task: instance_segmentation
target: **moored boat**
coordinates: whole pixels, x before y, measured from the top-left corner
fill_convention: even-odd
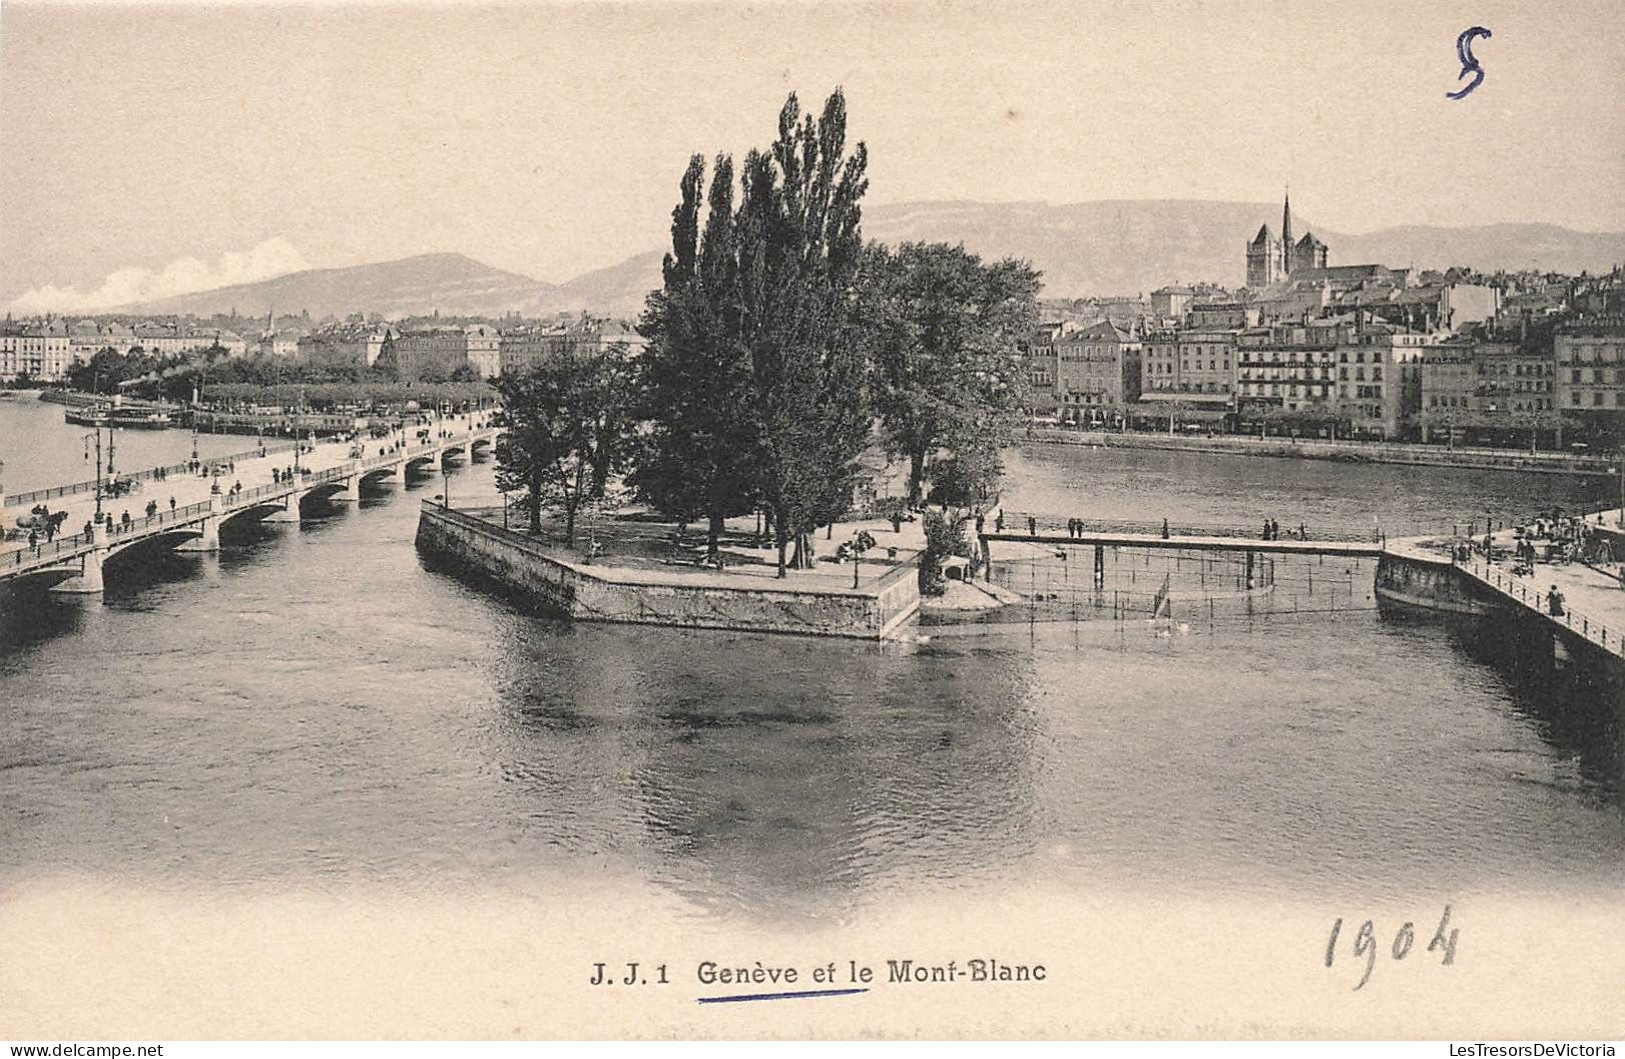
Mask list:
[[[119,427],[157,429],[169,427],[172,423],[172,416],[165,411],[132,408],[97,406],[89,406],[78,408],[70,407],[64,411],[65,421],[72,424],[99,427]]]

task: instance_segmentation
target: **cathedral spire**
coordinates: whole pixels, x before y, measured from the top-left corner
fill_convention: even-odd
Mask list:
[[[1291,269],[1291,260],[1294,247],[1289,185],[1288,184],[1284,200],[1282,230],[1281,234],[1283,255],[1283,267],[1289,273]]]

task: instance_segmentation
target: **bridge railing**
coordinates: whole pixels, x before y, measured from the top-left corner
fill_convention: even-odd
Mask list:
[[[13,573],[63,562],[93,550],[93,545],[80,533],[47,543],[40,543],[33,547],[26,546],[0,554],[0,572]]]
[[[10,507],[34,503],[59,497],[94,492],[98,483],[95,479],[86,481],[24,492],[5,496],[5,506]],[[119,481],[146,481],[178,475],[196,474],[194,467],[188,461],[128,473],[120,472],[117,477]],[[210,469],[234,464],[238,461],[260,458],[263,453],[258,448],[238,453],[200,458],[199,466]],[[292,442],[264,446],[264,456],[292,451]],[[104,486],[110,479],[103,479]]]
[[[1002,530],[997,528],[1000,523],[990,518],[984,518],[983,531],[1020,535],[1032,532],[1046,536],[1065,536],[1068,531],[1068,519],[1050,515],[1039,515],[1022,512],[1003,512]],[[1229,524],[1177,522],[1170,520],[1168,524],[1169,537],[1193,536],[1238,539],[1260,539],[1261,526],[1243,527]],[[1122,520],[1082,519],[1079,523],[1086,534],[1129,534],[1161,537],[1163,524]],[[1363,532],[1310,530],[1306,527],[1306,539],[1345,543],[1371,543],[1379,541],[1385,532],[1377,528]],[[1283,526],[1283,539],[1300,539],[1296,527]]]
[[[260,499],[284,495],[294,490],[291,483],[278,482],[240,491],[235,494],[227,494],[223,505],[228,509],[235,509],[254,504]]]
[[[1491,519],[1479,514],[1458,519],[1421,522],[1382,522],[1367,530],[1327,529],[1306,524],[1280,525],[1281,539],[1349,543],[1376,543],[1405,538],[1423,537],[1480,539],[1487,528],[1500,532],[1514,523],[1505,519]],[[1038,534],[1049,536],[1066,535],[1068,520],[1059,516],[1007,511],[1003,513],[1002,531],[993,518],[984,519],[983,531],[1022,535],[1029,533],[1029,517]],[[1234,524],[1179,522],[1170,520],[1168,530],[1170,537],[1191,536],[1262,540],[1262,525],[1238,526]],[[1082,519],[1081,524],[1084,533],[1162,535],[1162,524],[1126,520]],[[1300,525],[1305,533],[1300,537]]]
[[[267,500],[275,499],[319,485],[347,478],[356,473],[361,464],[355,460],[345,464],[319,472],[300,474],[297,481],[286,480],[241,491],[235,494],[224,494],[224,504],[227,509],[235,510]]]
[[[134,518],[127,524],[117,521],[110,521],[108,533],[110,544],[145,535],[165,526],[192,521],[202,516],[206,516],[211,509],[210,503],[205,501],[178,507],[172,510],[161,510],[150,516]]]
[[[1494,588],[1530,609],[1565,627],[1617,655],[1625,655],[1625,633],[1618,628],[1610,629],[1603,622],[1594,620],[1588,615],[1574,610],[1565,603],[1563,615],[1554,615],[1542,607],[1543,598],[1538,586],[1532,592],[1529,585],[1498,567],[1488,565],[1482,562],[1457,563],[1458,568],[1464,570],[1483,583]]]

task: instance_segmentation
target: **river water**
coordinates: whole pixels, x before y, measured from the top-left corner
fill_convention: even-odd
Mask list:
[[[551,622],[426,565],[412,547],[419,500],[440,490],[440,479],[375,486],[358,506],[309,507],[303,526],[227,527],[219,556],[136,553],[110,563],[105,601],[53,598],[34,586],[0,588],[0,890],[57,878],[104,880],[179,891],[333,890],[358,883],[453,895],[470,884],[544,896],[621,883],[657,891],[694,916],[765,923],[846,923],[890,897],[976,893],[1019,879],[1208,892],[1615,894],[1625,865],[1625,808],[1617,711],[1536,686],[1468,651],[1445,625],[1380,617],[1351,573],[1339,608],[1195,622],[1167,637],[1139,622],[1047,620],[932,629],[928,642],[888,645]],[[1455,471],[1059,447],[1012,452],[1006,508],[1090,517],[1252,523],[1265,516],[1343,531],[1602,499],[1608,483]],[[1,402],[0,451],[11,490],[82,476],[82,441],[54,407]],[[171,432],[130,436],[128,468],[188,455],[190,435]],[[453,473],[453,497],[490,492],[489,463]],[[207,452],[237,451],[244,438],[205,438]]]

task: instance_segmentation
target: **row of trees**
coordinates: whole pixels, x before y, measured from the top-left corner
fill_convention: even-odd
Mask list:
[[[384,388],[403,383],[431,385],[481,383],[479,372],[469,363],[450,368],[431,363],[422,366],[414,379],[400,380],[392,368],[384,364],[369,366],[356,363],[313,364],[284,357],[260,354],[235,358],[219,346],[189,354],[151,354],[138,347],[123,353],[109,347],[97,352],[87,361],[73,364],[66,375],[69,387],[85,392],[130,392],[138,395],[187,400],[197,391],[205,396],[229,386],[244,394],[256,387],[269,388],[291,385],[349,384]]]
[[[1015,340],[1035,321],[1039,276],[1028,264],[1012,260],[986,264],[962,248],[938,244],[864,245],[860,203],[868,187],[866,147],[847,149],[845,97],[837,90],[816,119],[788,97],[771,147],[749,152],[737,174],[731,156],[718,155],[708,176],[704,157],[693,156],[680,183],[660,289],[651,293],[639,329],[650,341],[634,366],[616,351],[547,366],[497,384],[515,422],[499,455],[504,485],[525,495],[534,528],[546,503],[563,507],[567,523],[619,473],[636,496],[674,520],[705,522],[713,555],[726,518],[763,510],[774,532],[780,570],[811,562],[811,533],[850,509],[858,458],[874,441],[908,462],[910,501],[919,501],[929,480],[962,503],[988,493],[999,475],[998,447],[1007,437],[1025,378]]]

